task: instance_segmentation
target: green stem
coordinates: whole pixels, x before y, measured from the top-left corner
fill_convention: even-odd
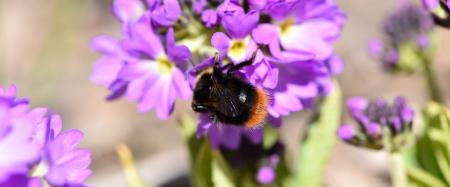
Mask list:
[[[422,61],[424,69],[424,74],[429,90],[429,94],[432,101],[440,103],[443,103],[443,101],[439,86],[432,64],[431,60],[428,59],[430,58],[424,57],[426,55],[422,55]]]
[[[390,172],[392,184],[393,187],[406,187],[408,186],[406,169],[402,155],[398,152],[392,152],[390,156],[391,168],[390,167],[391,171]]]

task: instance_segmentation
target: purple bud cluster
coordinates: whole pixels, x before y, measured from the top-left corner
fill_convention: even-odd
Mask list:
[[[385,100],[381,99],[369,102],[368,100],[361,98],[352,98],[348,100],[347,107],[353,119],[357,122],[357,127],[346,123],[339,128],[337,134],[340,139],[346,142],[357,146],[361,146],[373,149],[381,149],[398,150],[408,142],[399,140],[407,139],[406,136],[411,134],[414,115],[413,109],[408,105],[403,97],[397,97],[391,106]]]

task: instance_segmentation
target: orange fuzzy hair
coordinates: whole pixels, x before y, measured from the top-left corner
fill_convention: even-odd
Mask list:
[[[262,89],[260,88],[256,88],[256,97],[255,104],[253,105],[249,119],[245,122],[245,127],[250,128],[257,128],[261,125],[262,125],[266,118],[268,113],[267,108],[268,110],[269,101],[269,97],[266,92]]]

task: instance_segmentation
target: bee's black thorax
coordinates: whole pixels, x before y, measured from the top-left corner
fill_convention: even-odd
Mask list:
[[[201,75],[196,84],[194,91],[194,95],[192,105],[193,110],[197,112],[211,112],[215,121],[228,124],[240,125],[238,126],[244,125],[246,121],[250,118],[252,108],[256,101],[256,88],[252,85],[233,74],[229,73],[225,74],[221,72],[222,71],[215,67],[212,73],[206,73]]]

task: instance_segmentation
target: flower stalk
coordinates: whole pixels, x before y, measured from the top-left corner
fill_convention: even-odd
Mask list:
[[[428,87],[429,95],[430,99],[435,102],[442,103],[443,103],[443,101],[441,93],[435,71],[434,72],[433,66],[431,60],[424,55],[422,53],[421,57],[421,61],[423,65],[424,71],[424,78]]]
[[[391,152],[390,157],[390,161],[391,169],[390,173],[392,184],[393,187],[406,187],[408,186],[406,169],[405,166],[404,160],[400,152]]]
[[[124,144],[119,144],[116,149],[119,158],[121,162],[126,179],[129,187],[144,187],[143,181],[142,180],[139,174],[134,161],[133,156],[131,152],[128,147]]]

